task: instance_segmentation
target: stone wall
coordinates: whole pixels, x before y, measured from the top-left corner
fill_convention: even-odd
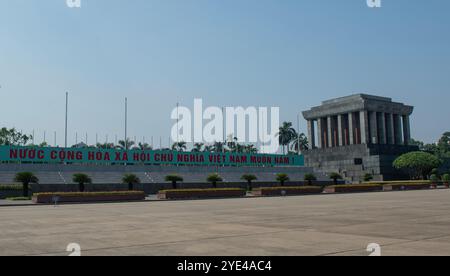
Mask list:
[[[392,167],[393,161],[402,154],[410,151],[419,150],[415,147],[409,146],[387,145],[362,145],[355,145],[321,149],[316,149],[305,152],[305,158],[306,166],[313,167],[317,174],[328,174],[334,172],[338,172],[349,182],[359,182],[363,180],[364,175],[368,173],[374,175],[374,180],[380,181],[385,180],[396,180],[407,179],[408,176]]]
[[[74,184],[30,184],[30,193],[49,192],[78,192],[78,185]],[[156,194],[159,190],[172,189],[172,183],[146,183],[144,184],[133,185],[135,190],[142,190],[147,194]],[[124,191],[128,189],[128,186],[123,184],[87,184],[85,187],[85,191]],[[212,188],[212,184],[206,183],[177,183],[177,189],[184,189]],[[247,189],[247,183],[243,182],[241,183],[218,183],[217,188],[240,188]],[[253,188],[266,187],[275,187],[280,185],[275,181],[273,182],[258,182],[252,183]],[[307,184],[302,181],[298,181],[294,182],[286,182],[284,186],[303,186]],[[320,186],[333,184],[329,181],[316,181],[312,184]],[[18,191],[19,197],[22,192]]]

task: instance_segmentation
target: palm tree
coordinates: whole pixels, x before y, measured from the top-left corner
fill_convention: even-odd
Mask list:
[[[172,145],[172,150],[175,151],[182,152],[186,151],[187,147],[187,143],[183,141],[179,141],[181,142],[177,142]]]
[[[340,179],[342,179],[342,176],[338,173],[335,172],[331,173],[329,177],[331,178],[329,179],[332,179],[334,183],[334,185],[337,185],[337,181]]]
[[[213,151],[218,153],[223,152],[224,152],[225,148],[225,143],[221,142],[215,142],[213,145]]]
[[[213,152],[213,146],[209,145],[205,145],[203,151],[206,152]]]
[[[183,177],[182,177],[178,175],[168,175],[165,177],[165,181],[173,183],[172,184],[173,189],[177,189],[177,182],[181,182],[184,181]]]
[[[28,197],[29,184],[32,183],[36,183],[36,185],[39,181],[39,180],[33,173],[29,172],[19,172],[21,173],[17,173],[14,179],[15,182],[19,182],[23,184],[23,197]]]
[[[115,147],[113,143],[97,143],[96,147],[100,149],[114,149]]]
[[[92,179],[87,175],[82,173],[78,173],[73,175],[73,182],[78,183],[80,192],[84,192],[85,188],[85,184],[90,184],[92,183]]]
[[[194,149],[193,147],[192,152],[201,152],[204,146],[204,144],[202,143],[195,143],[194,145]]]
[[[304,180],[307,181],[309,186],[311,186],[313,181],[316,181],[317,179],[317,178],[314,174],[310,173],[307,173],[306,175],[305,173]]]
[[[290,122],[283,122],[282,126],[279,129],[278,136],[279,140],[279,144],[283,146],[283,154],[287,153],[286,152],[286,149],[288,146],[292,141],[295,136],[296,138],[296,130],[292,127],[292,123]]]
[[[248,190],[251,191],[252,191],[253,187],[252,186],[252,181],[258,180],[256,179],[258,178],[254,175],[250,174],[246,174],[242,175],[241,179],[247,181],[248,185]]]
[[[139,178],[134,174],[125,174],[122,179],[123,184],[128,184],[128,190],[131,191],[133,190],[133,185],[138,184],[141,182]]]
[[[287,174],[281,173],[279,174],[277,174],[276,180],[281,183],[279,184],[282,186],[284,186],[284,183],[290,180],[290,179]]]
[[[309,149],[309,143],[307,138],[305,134],[303,133],[301,133],[301,134],[295,133],[294,137],[292,137],[292,139],[291,150],[297,153],[300,153],[304,151]]]
[[[252,144],[245,146],[244,147],[244,152],[247,153],[254,154],[258,153],[258,149]]]
[[[153,148],[147,143],[143,143],[139,142],[138,145],[138,149],[143,150],[152,150]]]
[[[135,144],[135,142],[130,140],[128,137],[125,142],[125,140],[120,140],[118,143],[117,147],[118,149],[127,150],[131,149]]]
[[[207,178],[207,182],[208,182],[212,183],[213,187],[213,188],[217,188],[217,184],[218,182],[222,182],[223,180],[220,176],[219,174],[215,173],[214,174],[210,174]]]
[[[238,147],[239,143],[238,142],[238,138],[236,137],[231,136],[233,135],[229,135],[227,141],[227,145],[231,152],[236,152],[238,151]]]

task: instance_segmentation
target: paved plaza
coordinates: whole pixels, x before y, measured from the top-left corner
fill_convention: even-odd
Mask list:
[[[450,255],[450,190],[428,190],[422,191],[329,195],[276,198],[264,198],[135,203],[46,206],[0,207],[0,255],[68,255],[66,248],[69,243],[79,243],[82,255],[271,255],[367,255],[367,244],[374,243],[381,245],[382,255]]]

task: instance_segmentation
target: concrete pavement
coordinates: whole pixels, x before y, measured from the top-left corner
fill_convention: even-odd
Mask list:
[[[369,243],[381,244],[382,255],[450,255],[450,190],[428,190],[422,191],[329,195],[276,198],[233,199],[215,200],[78,205],[17,207],[0,207],[0,255],[68,255],[66,248],[69,243],[80,243],[82,255],[270,255],[368,255],[366,248]]]

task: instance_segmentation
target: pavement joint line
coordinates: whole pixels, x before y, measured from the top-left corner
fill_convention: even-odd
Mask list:
[[[405,239],[402,241],[388,243],[384,244],[380,244],[381,247],[387,247],[395,245],[400,245],[418,242],[436,239],[439,238],[450,237],[450,233],[449,235],[444,235],[427,238],[413,240],[409,240]],[[321,255],[318,256],[330,256],[338,254],[346,253],[351,252],[356,252],[361,250],[365,250],[365,248],[358,248],[360,249],[355,249],[339,251],[334,252]]]
[[[332,234],[344,236],[352,236],[365,237],[369,238],[370,236],[350,234],[338,233],[334,233],[314,230],[301,228],[296,228],[292,229],[278,231],[273,231],[253,233],[249,234],[229,235],[195,239],[172,241],[150,243],[146,244],[132,245],[121,246],[87,249],[83,250],[83,252],[97,251],[102,250],[109,250],[129,248],[142,247],[153,247],[157,246],[175,244],[193,242],[197,242],[211,240],[218,240],[222,239],[235,238],[266,235],[271,234],[278,234],[301,231],[306,232],[312,232]],[[34,254],[26,255],[29,256],[35,256],[53,254],[60,254],[65,253],[65,251],[57,252],[49,252]],[[400,244],[412,242],[417,242],[414,240],[409,240],[403,239],[403,242],[397,242]],[[356,251],[360,249],[353,249],[344,251],[342,253]],[[335,253],[328,253],[320,256],[325,256],[329,254],[331,255],[340,253],[341,252]],[[385,238],[391,238],[389,237],[382,237]],[[391,244],[397,244],[395,242]],[[89,233],[88,231],[84,233]]]

